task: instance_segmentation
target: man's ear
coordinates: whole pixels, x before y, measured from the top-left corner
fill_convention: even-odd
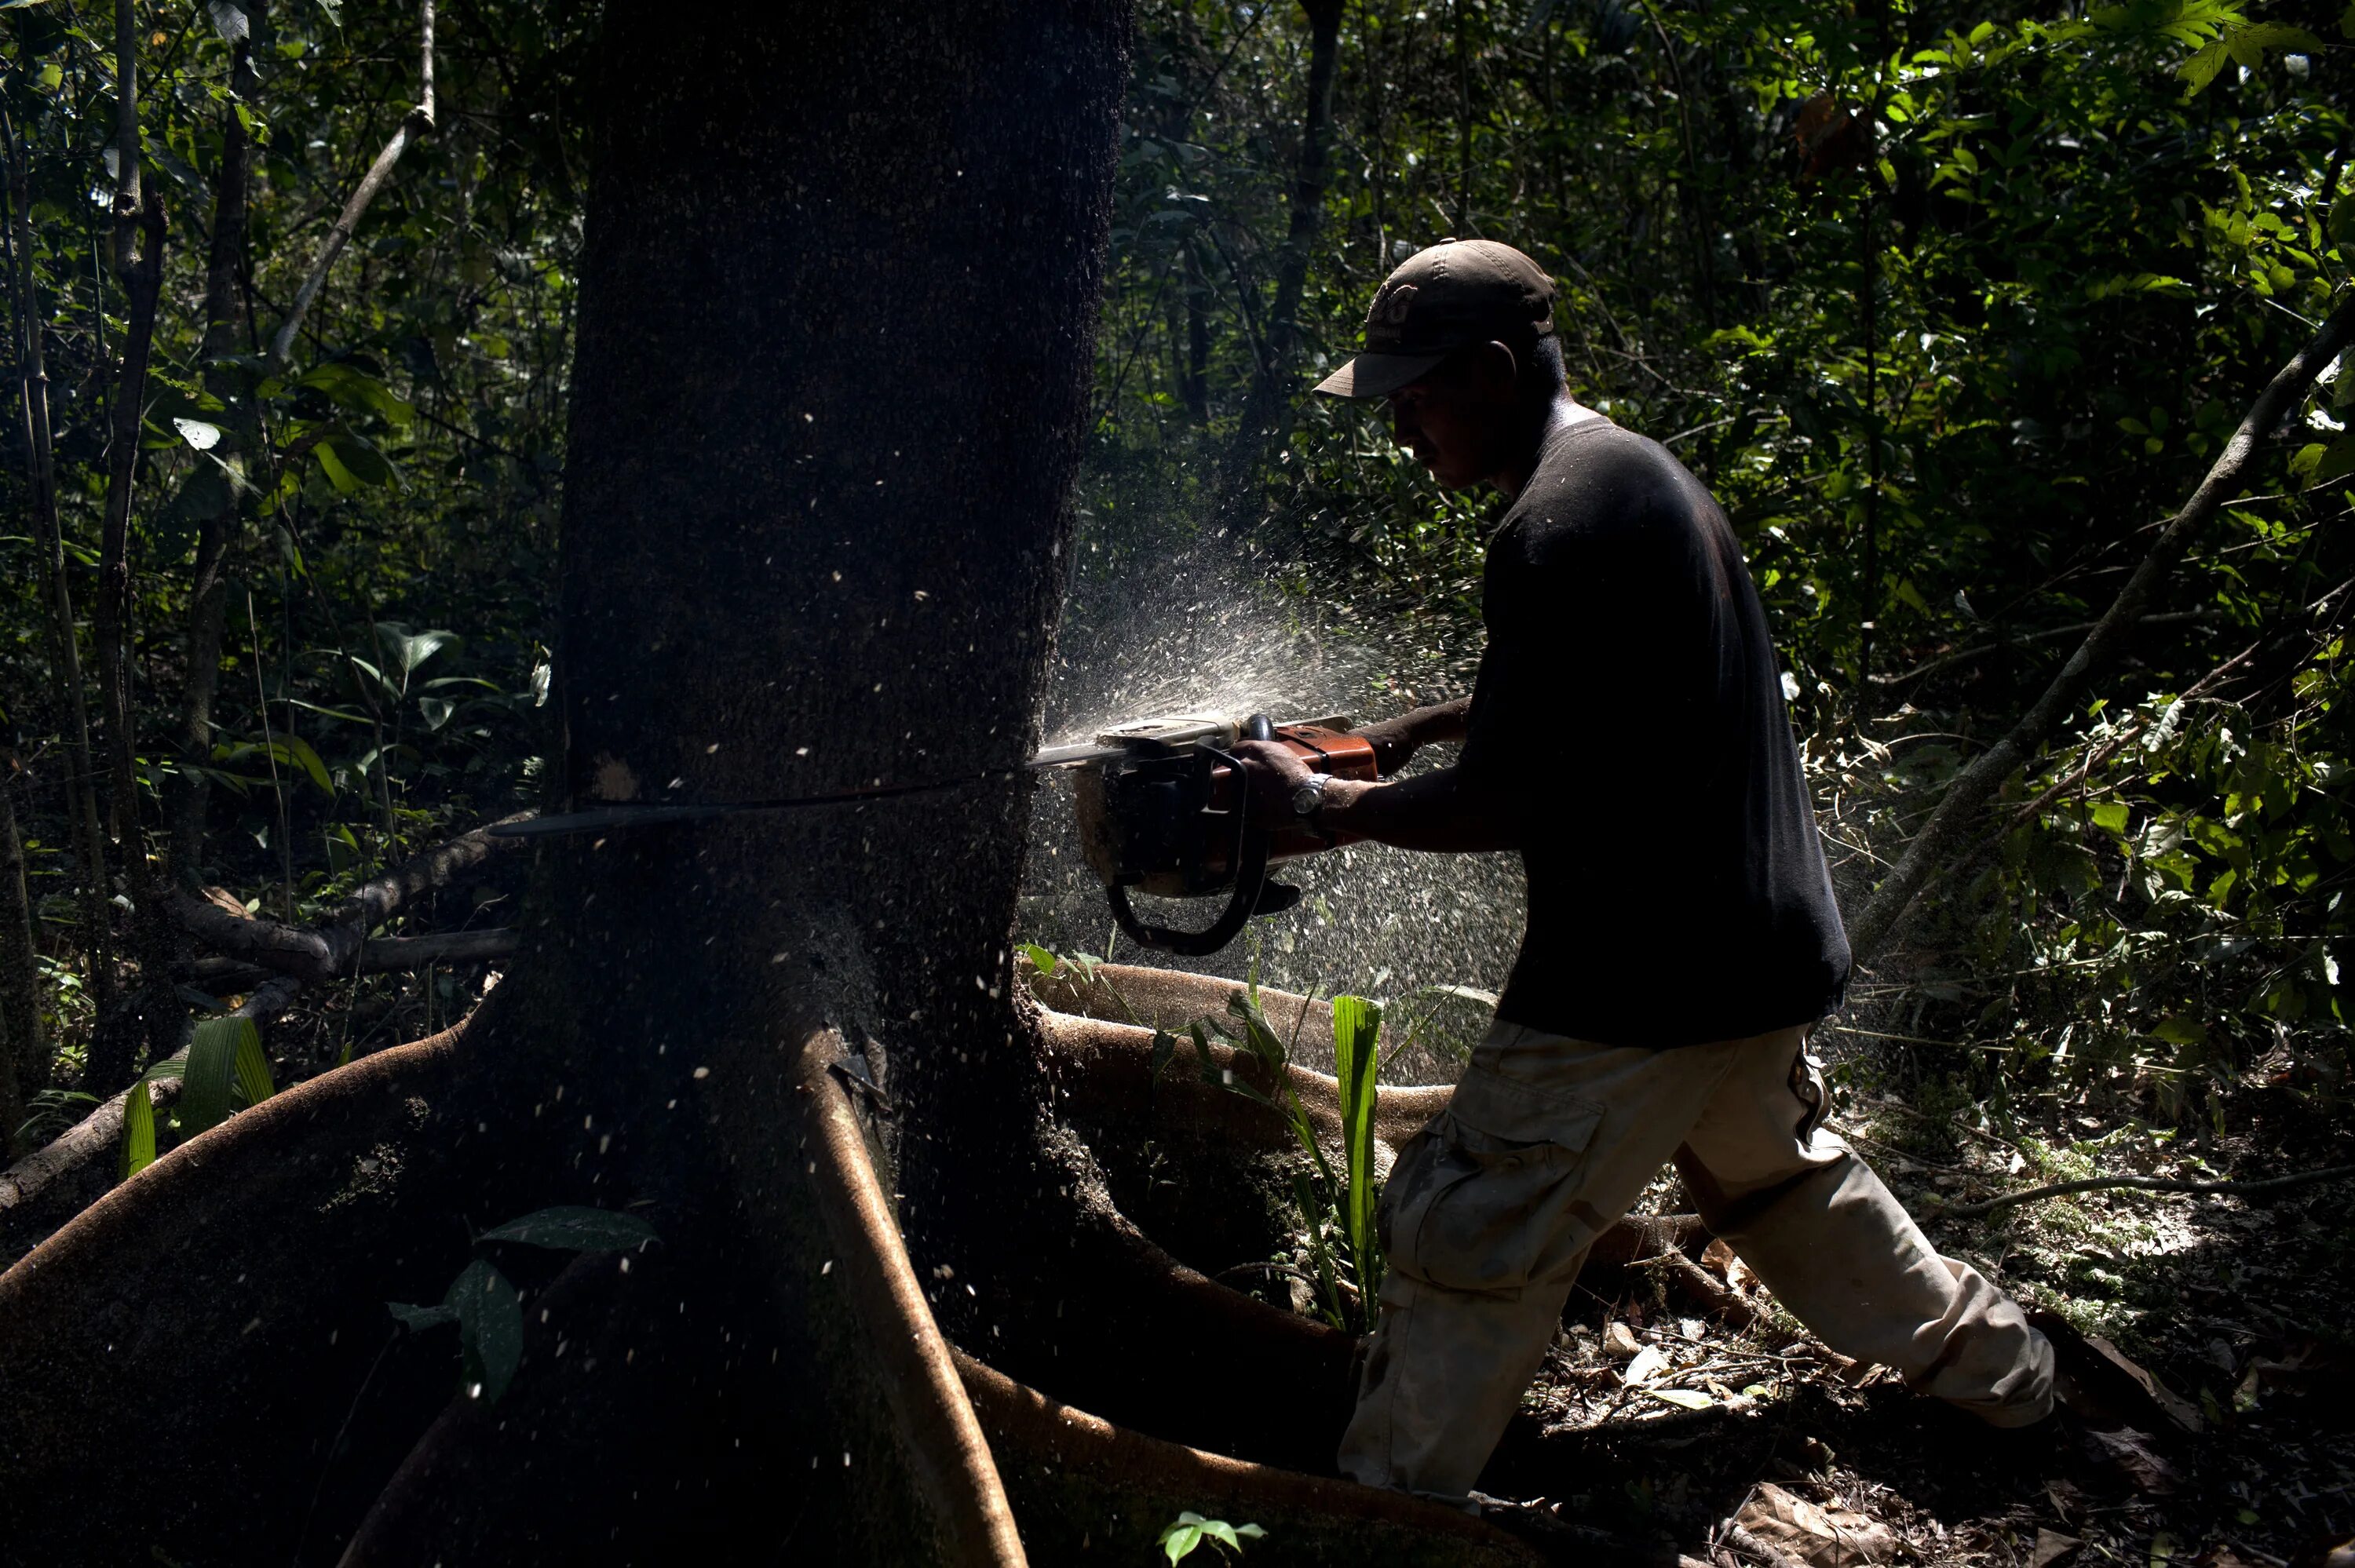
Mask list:
[[[1509,396],[1518,386],[1518,369],[1517,357],[1510,346],[1500,341],[1492,340],[1481,347],[1476,358],[1477,372],[1483,390],[1493,394]]]

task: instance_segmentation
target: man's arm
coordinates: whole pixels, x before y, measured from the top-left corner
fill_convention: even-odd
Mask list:
[[[1426,706],[1360,727],[1355,732],[1373,743],[1379,773],[1386,778],[1399,770],[1422,746],[1461,742],[1466,736],[1470,698]]]
[[[1324,803],[1316,819],[1317,826],[1405,849],[1445,853],[1473,853],[1519,848],[1518,830],[1510,813],[1471,777],[1451,767],[1395,783],[1330,779],[1324,787]],[[1234,748],[1250,768],[1253,810],[1267,813],[1263,820],[1281,821],[1292,819],[1291,792],[1312,774],[1289,749],[1276,743],[1244,741]]]

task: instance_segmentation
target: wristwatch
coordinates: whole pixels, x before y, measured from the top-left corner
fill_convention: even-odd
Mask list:
[[[1314,816],[1324,804],[1325,789],[1329,779],[1329,775],[1316,772],[1293,789],[1289,801],[1296,818],[1306,819]]]

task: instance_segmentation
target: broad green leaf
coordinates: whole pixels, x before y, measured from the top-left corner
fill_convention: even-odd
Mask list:
[[[2315,461],[2307,468],[2307,482],[2314,485],[2329,483],[2355,471],[2355,430],[2339,437],[2318,454]],[[2306,456],[2303,449],[2293,461],[2294,471]]]
[[[413,634],[382,626],[385,641],[393,657],[394,665],[405,677],[411,674],[437,654],[460,644],[462,640],[457,633],[444,630],[432,630]]]
[[[246,1106],[256,1105],[274,1095],[274,1084],[257,1029],[250,1028],[237,1039],[234,1065],[239,1097]]]
[[[330,443],[323,441],[311,448],[314,458],[339,494],[352,494],[364,488],[363,482],[350,469]]]
[[[1343,1209],[1345,1228],[1360,1291],[1370,1300],[1380,1286],[1373,1171],[1380,1006],[1369,999],[1345,993],[1332,999],[1336,1065],[1341,1107],[1347,1193]]]
[[[386,1305],[392,1315],[409,1330],[417,1331],[456,1320],[456,1312],[447,1304],[421,1306],[406,1303],[387,1301]]]
[[[336,792],[334,782],[324,762],[311,744],[298,736],[289,735],[277,741],[276,746],[283,760],[300,768],[318,789],[332,797]]]
[[[346,362],[336,361],[317,366],[297,379],[295,385],[324,392],[333,402],[355,412],[374,412],[396,426],[406,426],[414,418],[415,408],[397,396],[385,384]]]
[[[146,1080],[143,1078],[133,1086],[126,1097],[120,1165],[120,1178],[125,1180],[154,1161],[156,1157],[156,1130],[153,1104]]]
[[[185,1086],[179,1107],[179,1123],[184,1136],[194,1137],[224,1120],[231,1113],[231,1091],[239,1052],[249,1038],[259,1050],[258,1030],[252,1019],[226,1016],[198,1021],[186,1058]]]
[[[1028,959],[1036,972],[1042,976],[1050,977],[1056,973],[1058,962],[1055,955],[1048,949],[1036,944],[1023,944],[1021,950]]]
[[[2090,814],[2094,825],[2106,831],[2122,836],[2126,833],[2131,810],[2126,801],[2107,800],[2094,804]]]
[[[444,1300],[459,1322],[464,1393],[487,1404],[496,1403],[508,1388],[521,1358],[523,1328],[519,1299],[511,1283],[497,1268],[484,1259],[475,1259],[454,1279]]]
[[[599,1252],[626,1250],[659,1238],[651,1224],[632,1214],[586,1206],[553,1206],[519,1217],[484,1233],[481,1239],[488,1241],[510,1241],[550,1249]]]

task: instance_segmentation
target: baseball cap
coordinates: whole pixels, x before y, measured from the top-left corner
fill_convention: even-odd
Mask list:
[[[1447,239],[1419,252],[1397,267],[1375,294],[1367,316],[1364,350],[1316,387],[1316,392],[1346,398],[1369,399],[1386,397],[1428,372],[1455,350],[1530,330],[1541,336],[1553,333],[1554,283],[1545,270],[1520,250],[1495,241]]]

